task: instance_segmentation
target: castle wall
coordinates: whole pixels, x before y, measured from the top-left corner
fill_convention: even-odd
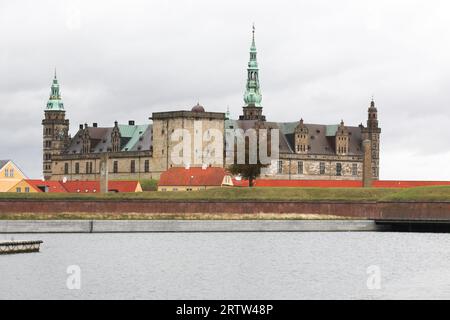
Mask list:
[[[320,157],[316,155],[312,155],[300,157],[295,157],[283,155],[280,155],[280,160],[273,160],[269,166],[262,169],[261,179],[277,179],[308,180],[362,180],[363,166],[361,157],[350,156],[346,157],[340,156],[324,156]],[[340,163],[341,169],[341,174],[337,176],[337,167]],[[303,166],[302,173],[299,173],[299,162],[302,162]],[[321,163],[323,163],[323,171],[321,171]],[[314,159],[313,157],[318,157],[318,159]]]

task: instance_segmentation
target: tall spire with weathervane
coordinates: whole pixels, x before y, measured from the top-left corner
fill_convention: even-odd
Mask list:
[[[250,49],[250,59],[248,63],[246,89],[244,95],[244,99],[245,105],[243,108],[243,115],[239,117],[242,120],[260,120],[265,121],[265,116],[262,115],[262,108],[261,106],[262,96],[260,92],[259,75],[259,70],[257,60],[257,51],[255,43],[255,27],[253,24],[252,35],[252,41]]]

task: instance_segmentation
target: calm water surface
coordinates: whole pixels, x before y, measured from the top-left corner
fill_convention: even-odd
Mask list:
[[[286,299],[383,299],[400,298],[413,299],[450,298],[450,234],[382,233],[156,233],[152,234],[68,234],[0,235],[0,240],[15,239],[44,239],[40,253],[0,256],[0,299],[55,299]],[[75,264],[81,268],[81,290],[69,290],[66,285],[67,267]],[[369,290],[367,284],[369,275],[367,271],[369,266],[377,266],[381,273],[381,288]]]

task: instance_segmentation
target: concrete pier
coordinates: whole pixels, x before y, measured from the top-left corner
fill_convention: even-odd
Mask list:
[[[133,232],[137,233],[154,232],[335,232],[358,231],[378,231],[383,229],[383,226],[378,226],[373,220],[0,220],[0,233],[118,233],[126,233]]]

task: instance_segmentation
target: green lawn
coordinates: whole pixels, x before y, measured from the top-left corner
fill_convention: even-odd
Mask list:
[[[0,193],[0,199],[36,199],[49,200],[53,199],[108,200],[140,199],[147,200],[183,200],[187,201],[204,200],[237,200],[241,201],[252,200],[297,201],[318,201],[325,200],[348,201],[359,201],[363,200],[380,201],[450,201],[450,186],[442,186],[437,187],[422,187],[406,189],[360,188],[272,188],[266,187],[256,188],[220,188],[201,191],[185,192],[148,192],[128,194],[109,194],[105,195],[97,194],[64,194],[38,193],[34,194],[14,193]]]

